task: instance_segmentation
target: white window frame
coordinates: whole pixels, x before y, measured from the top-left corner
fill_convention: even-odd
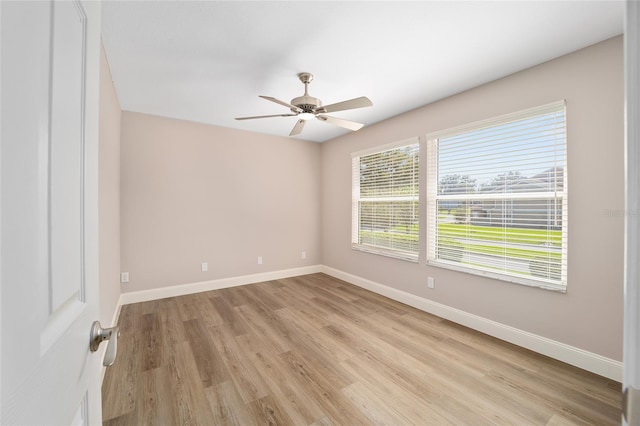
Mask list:
[[[388,197],[366,198],[361,197],[360,188],[360,158],[364,156],[380,153],[413,145],[417,145],[418,149],[418,155],[420,155],[419,145],[419,137],[414,137],[389,144],[368,149],[352,153],[352,230],[352,249],[356,250],[390,257],[413,262],[418,262],[419,253],[421,245],[417,233],[418,242],[417,247],[415,252],[360,243],[360,211],[359,207],[361,201],[376,201],[405,202],[410,201],[419,203],[420,196],[419,181],[419,176],[416,180],[417,187],[416,192],[413,196],[398,196]],[[420,226],[418,219],[418,230]]]
[[[431,133],[426,135],[427,143],[426,163],[427,171],[427,182],[426,199],[427,205],[426,256],[428,265],[484,276],[505,281],[562,292],[566,292],[567,287],[568,221],[567,148],[566,125],[566,103],[565,100],[493,118],[472,123],[438,132]],[[444,200],[498,200],[526,200],[557,199],[558,193],[540,192],[504,194],[500,197],[490,194],[482,194],[438,195],[438,139],[458,135],[491,127],[495,127],[516,121],[558,111],[564,110],[565,135],[564,154],[563,189],[560,194],[562,206],[560,281],[543,278],[526,276],[438,258],[436,246],[438,229],[437,224],[438,219],[437,202]]]

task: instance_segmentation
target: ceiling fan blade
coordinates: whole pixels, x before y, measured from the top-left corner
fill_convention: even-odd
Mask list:
[[[360,97],[349,100],[328,105],[317,109],[316,112],[327,113],[346,110],[372,106],[372,102],[366,97]]]
[[[297,122],[294,126],[289,135],[290,136],[294,136],[300,134],[303,129],[306,122],[306,121],[301,119],[297,121]]]
[[[338,118],[329,116],[319,115],[316,117],[320,120],[325,121],[338,126],[354,131],[358,130],[364,126],[364,124]]]
[[[298,114],[277,114],[275,115],[253,116],[245,117],[238,117],[234,119],[237,120],[243,120],[256,119],[263,118],[280,117],[284,117],[295,116]]]
[[[281,105],[298,112],[302,112],[304,111],[300,108],[296,106],[272,97],[267,96],[259,95],[259,97],[273,102]]]

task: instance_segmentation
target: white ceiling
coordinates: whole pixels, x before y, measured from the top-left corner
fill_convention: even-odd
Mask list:
[[[103,41],[122,109],[270,134],[287,136],[296,121],[295,117],[237,121],[233,117],[288,113],[287,108],[262,99],[258,95],[272,96],[287,102],[303,93],[304,87],[296,77],[299,72],[312,72],[315,77],[308,92],[328,104],[361,96],[370,97],[373,107],[329,114],[369,125],[476,86],[483,84],[623,33],[623,1],[605,1],[451,1],[375,2],[299,1],[261,2],[229,1],[107,1],[103,3]],[[350,131],[312,119],[298,138],[322,142]]]

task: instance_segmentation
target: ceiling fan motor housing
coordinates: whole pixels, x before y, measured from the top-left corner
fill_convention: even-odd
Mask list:
[[[291,100],[290,104],[294,105],[303,110],[303,112],[309,113],[313,113],[315,109],[316,109],[322,106],[322,102],[317,98],[306,95],[298,97]],[[292,109],[292,112],[299,112]]]

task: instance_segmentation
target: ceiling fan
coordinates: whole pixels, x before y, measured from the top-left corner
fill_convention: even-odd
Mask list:
[[[308,94],[308,85],[313,79],[313,74],[304,72],[298,74],[299,79],[305,86],[305,90],[304,95],[293,99],[288,103],[272,97],[259,95],[259,97],[268,100],[286,107],[290,109],[292,113],[288,114],[280,114],[260,116],[239,117],[235,120],[245,120],[263,118],[297,116],[299,119],[288,136],[294,136],[301,133],[307,120],[315,118],[321,121],[327,122],[353,131],[358,131],[364,124],[325,115],[323,114],[333,112],[372,106],[372,102],[367,97],[360,97],[324,106],[320,99],[313,97]]]

